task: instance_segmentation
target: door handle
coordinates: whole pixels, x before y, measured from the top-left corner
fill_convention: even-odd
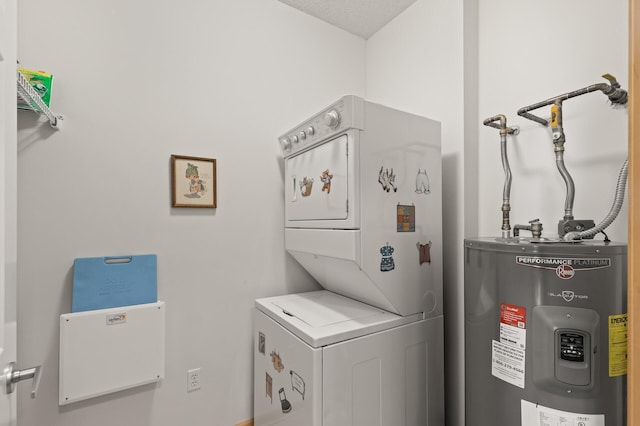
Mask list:
[[[4,372],[6,383],[6,393],[11,394],[15,389],[16,384],[24,380],[32,379],[31,399],[35,398],[40,382],[42,367],[40,366],[32,367],[27,369],[19,370],[15,369],[16,363],[12,362],[5,367]]]

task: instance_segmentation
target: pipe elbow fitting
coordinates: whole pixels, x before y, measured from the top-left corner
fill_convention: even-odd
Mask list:
[[[622,89],[616,88],[615,90],[614,88],[613,93],[612,93],[608,95],[609,100],[614,104],[621,105],[626,105],[628,101],[628,92]]]

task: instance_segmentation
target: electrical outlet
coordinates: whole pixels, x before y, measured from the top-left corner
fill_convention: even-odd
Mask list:
[[[196,369],[191,369],[187,371],[187,392],[198,390],[201,388],[200,378],[200,368],[194,368]]]

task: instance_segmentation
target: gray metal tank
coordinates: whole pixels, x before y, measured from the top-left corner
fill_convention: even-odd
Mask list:
[[[465,240],[465,324],[466,426],[522,426],[555,424],[585,426],[626,426],[627,244],[598,241],[534,243],[526,239],[479,238]]]

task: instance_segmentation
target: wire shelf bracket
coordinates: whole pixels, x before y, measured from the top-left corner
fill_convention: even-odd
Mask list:
[[[60,115],[55,115],[47,106],[35,90],[31,86],[23,74],[18,70],[16,70],[17,74],[17,93],[24,103],[28,105],[34,112],[45,115],[48,119],[50,124],[54,129],[59,130],[62,123],[63,117]]]

